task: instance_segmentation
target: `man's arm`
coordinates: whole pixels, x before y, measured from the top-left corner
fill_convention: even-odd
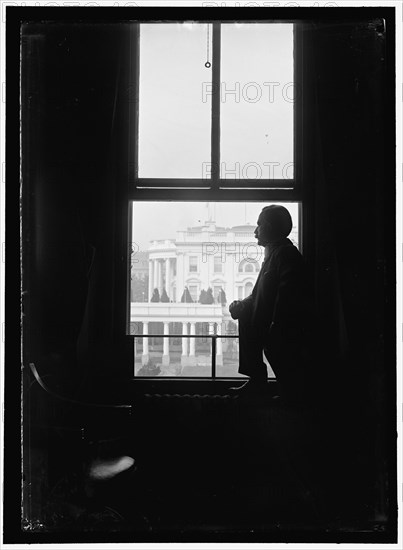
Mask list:
[[[252,309],[253,299],[252,294],[242,300],[236,300],[231,303],[229,307],[229,311],[231,315],[231,317],[235,320],[248,315]]]

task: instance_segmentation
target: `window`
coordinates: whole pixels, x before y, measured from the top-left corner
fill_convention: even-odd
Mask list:
[[[238,349],[237,326],[229,315],[228,304],[235,299],[243,299],[251,293],[263,259],[263,249],[257,245],[253,232],[261,209],[271,203],[284,204],[290,211],[294,224],[291,239],[299,245],[300,206],[298,138],[300,131],[298,116],[299,95],[295,93],[297,27],[294,22],[216,23],[181,22],[136,24],[135,69],[137,88],[132,113],[136,139],[132,139],[133,151],[133,170],[130,195],[130,213],[133,250],[147,254],[148,264],[132,284],[132,296],[152,296],[156,288],[159,293],[159,301],[130,301],[129,333],[134,336],[135,376],[216,377],[238,376]],[[139,291],[136,286],[147,281],[148,289]],[[161,222],[149,225],[150,218]]]
[[[202,164],[210,158],[211,112],[211,101],[201,102],[201,83],[206,81],[206,86],[211,85],[211,72],[204,67],[206,47],[207,24],[157,23],[140,25],[139,77],[139,107],[138,174],[140,178],[200,178]]]
[[[248,23],[246,24],[222,24],[221,32],[221,177],[252,179],[293,179],[293,146],[293,24],[272,24]]]
[[[248,257],[239,264],[239,272],[255,272],[253,271],[259,272],[261,264],[250,257]]]
[[[189,259],[189,272],[197,272],[198,270],[198,260],[197,256],[190,256]]]
[[[214,273],[222,273],[223,269],[222,261],[221,256],[214,256]]]
[[[214,188],[221,187],[291,189],[295,187],[295,107],[298,97],[295,79],[294,46],[295,25],[291,23],[207,23],[143,23],[137,27],[138,63],[138,117],[136,123],[138,137],[135,167],[135,187],[197,187]],[[210,67],[206,69],[207,56]]]

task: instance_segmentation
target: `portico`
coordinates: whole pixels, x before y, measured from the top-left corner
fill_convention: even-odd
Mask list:
[[[178,338],[178,334],[169,334],[170,323],[182,323],[181,366],[196,364],[196,323],[208,323],[210,336],[214,331],[217,336],[216,347],[216,366],[223,365],[223,356],[222,339],[218,336],[222,335],[222,325],[224,321],[223,307],[219,304],[213,304],[209,305],[201,304],[171,303],[160,303],[131,304],[131,321],[138,329],[137,334],[141,334],[138,322],[142,324],[143,345],[142,358],[142,365],[147,364],[150,358],[149,345],[149,338],[144,336],[150,334],[149,323],[154,322],[163,322],[163,346],[162,363],[165,367],[170,364],[169,336]]]

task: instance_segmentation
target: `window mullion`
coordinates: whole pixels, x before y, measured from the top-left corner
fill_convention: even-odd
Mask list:
[[[133,161],[129,167],[128,181],[133,182],[137,186],[139,162],[139,97],[140,75],[140,24],[135,24],[131,36],[131,45],[130,52],[134,52],[135,59],[131,65],[133,68],[133,76],[129,85],[129,102],[130,120],[133,125],[133,131],[129,133],[129,138],[128,142],[129,146],[129,159],[133,159]]]
[[[213,23],[212,52],[212,115],[211,138],[211,183],[213,189],[219,189],[220,167],[220,91],[221,47],[221,23]]]

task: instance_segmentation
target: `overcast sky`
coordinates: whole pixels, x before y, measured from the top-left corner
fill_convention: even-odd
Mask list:
[[[293,24],[252,23],[248,24],[223,24],[221,44],[221,168],[239,171],[234,177],[293,178],[292,169],[284,168],[293,163]],[[141,24],[140,35],[139,145],[139,176],[158,178],[203,178],[205,164],[211,162],[211,88],[212,68],[205,68],[206,59],[211,62],[211,25],[197,23],[173,24]],[[254,162],[259,168],[247,167]],[[235,162],[241,164],[237,170]]]

